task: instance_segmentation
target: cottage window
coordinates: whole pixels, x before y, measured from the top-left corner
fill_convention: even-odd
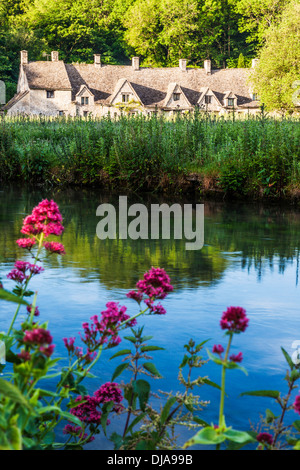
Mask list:
[[[54,91],[50,90],[52,91],[47,91],[46,94],[47,98],[54,98]]]
[[[83,111],[83,116],[86,117],[88,116],[88,111]]]
[[[64,116],[64,111],[59,111],[59,116]]]
[[[128,103],[130,98],[130,95],[128,94],[122,94],[122,102],[124,103]]]
[[[173,100],[175,101],[179,101],[180,99],[180,93],[173,93]]]
[[[206,95],[205,98],[205,104],[211,104],[212,100],[212,96],[210,95]]]
[[[253,93],[252,98],[254,101],[258,101],[259,99],[259,95],[257,93]]]
[[[234,98],[228,98],[228,107],[233,107],[234,105]]]
[[[89,103],[89,97],[81,97],[81,105],[88,105]]]

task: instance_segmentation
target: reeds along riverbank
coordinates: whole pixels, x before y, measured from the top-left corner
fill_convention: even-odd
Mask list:
[[[117,120],[106,118],[100,120],[71,118],[43,118],[21,117],[15,118],[3,117],[0,123],[0,175],[2,182],[16,180],[33,183],[48,183],[54,185],[101,185],[106,188],[120,188],[130,190],[172,192],[199,192],[204,195],[226,195],[244,197],[300,198],[300,118],[273,119],[262,114],[255,117],[247,116],[241,119],[231,115],[226,119],[198,113],[191,115],[180,114],[171,120],[160,116],[123,116]]]

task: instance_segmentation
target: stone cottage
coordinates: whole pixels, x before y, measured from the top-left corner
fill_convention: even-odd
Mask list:
[[[102,64],[100,54],[94,55],[94,64],[66,64],[60,59],[57,51],[52,51],[50,61],[28,62],[28,51],[22,51],[17,93],[4,107],[8,115],[13,115],[82,116],[100,117],[110,115],[116,118],[121,112],[150,114],[154,112],[174,113],[191,111],[197,108],[222,115],[234,110],[238,113],[255,113],[261,108],[258,98],[251,90],[247,81],[249,69],[212,69],[210,60],[204,61],[204,68],[188,68],[186,59],[180,59],[178,67],[162,68],[154,68],[140,67],[138,56],[132,58],[132,64],[127,66]]]

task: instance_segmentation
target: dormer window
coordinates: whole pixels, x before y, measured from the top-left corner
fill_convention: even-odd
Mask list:
[[[175,101],[179,101],[180,99],[180,93],[173,93],[173,100]]]
[[[89,103],[89,97],[81,97],[81,105],[88,105]]]
[[[47,98],[54,98],[54,91],[52,90],[48,90],[46,93]]]
[[[205,95],[205,104],[211,104],[212,100],[212,96],[210,95]]]
[[[252,96],[253,101],[258,101],[260,99],[258,94],[257,93],[253,93]]]
[[[124,94],[123,92],[122,97],[122,102],[124,103],[128,103],[130,99],[130,94]]]
[[[228,98],[228,107],[233,107],[234,105],[234,98]]]

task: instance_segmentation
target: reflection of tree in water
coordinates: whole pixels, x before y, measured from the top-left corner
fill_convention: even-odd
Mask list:
[[[59,205],[64,217],[65,232],[62,240],[66,247],[67,255],[61,260],[54,256],[46,262],[54,266],[60,264],[73,268],[83,279],[92,276],[97,278],[109,288],[132,288],[140,276],[153,265],[163,267],[171,274],[173,284],[178,287],[212,284],[219,281],[233,261],[240,260],[242,268],[250,270],[254,267],[260,279],[267,267],[273,269],[275,264],[282,274],[288,263],[297,262],[296,282],[298,277],[300,212],[285,206],[266,206],[255,204],[205,203],[205,227],[204,231],[205,245],[201,251],[185,251],[185,240],[99,240],[96,235],[96,225],[100,219],[96,215],[96,209],[100,203],[111,202],[118,208],[118,196],[108,195],[101,195],[100,191],[73,190],[47,191],[10,188],[0,193],[1,216],[0,221],[0,251],[2,259],[12,261],[21,255],[14,240],[19,237],[22,220],[43,197],[53,198]],[[139,202],[147,204],[166,202],[170,204],[181,201],[169,201],[158,199],[151,195],[143,199],[133,196],[128,196],[128,204]]]

